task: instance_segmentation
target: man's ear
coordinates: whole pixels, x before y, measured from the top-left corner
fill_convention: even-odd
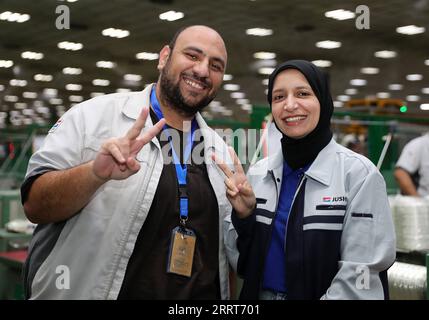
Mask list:
[[[165,45],[162,49],[159,54],[159,59],[157,68],[159,69],[157,70],[162,70],[166,64],[170,55],[171,50],[169,46],[167,45]]]

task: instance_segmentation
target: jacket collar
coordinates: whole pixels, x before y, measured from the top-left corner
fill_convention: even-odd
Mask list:
[[[329,186],[331,182],[334,169],[333,163],[334,163],[336,152],[336,142],[332,139],[320,152],[310,167],[306,172],[305,175],[327,186]],[[267,175],[271,170],[276,178],[282,178],[283,165],[284,161],[282,150],[280,150],[271,156],[266,159],[267,163]]]

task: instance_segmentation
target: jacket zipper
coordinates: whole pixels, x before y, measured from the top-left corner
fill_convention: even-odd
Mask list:
[[[269,173],[274,183],[276,190],[276,205],[273,218],[272,217],[272,222],[270,228],[269,239],[266,244],[264,252],[264,262],[262,270],[262,273],[259,282],[260,282],[259,287],[259,292],[262,288],[264,272],[266,264],[266,258],[268,250],[272,237],[272,231],[275,218],[277,214],[277,212],[279,201],[279,190],[275,178],[274,174],[272,170],[269,170]]]

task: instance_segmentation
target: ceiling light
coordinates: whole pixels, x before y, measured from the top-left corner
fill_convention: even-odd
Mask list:
[[[82,69],[80,68],[66,67],[64,68],[63,68],[62,72],[65,74],[74,75],[78,75],[82,73]]]
[[[57,89],[49,88],[45,88],[43,92],[45,96],[50,97],[54,97],[58,94],[58,90]]]
[[[350,97],[347,95],[339,95],[338,97],[337,95],[337,100],[344,102],[346,102],[350,100]]]
[[[335,108],[338,108],[343,107],[344,103],[340,101],[333,101],[333,104]]]
[[[328,60],[313,60],[312,63],[318,67],[322,67],[323,68],[332,66],[332,62]]]
[[[169,22],[174,21],[180,19],[184,17],[184,13],[180,12],[172,11],[168,11],[159,15],[159,18],[162,20],[171,21]]]
[[[16,102],[18,101],[18,97],[17,96],[9,95],[5,95],[4,97],[4,101],[9,102]]]
[[[238,98],[240,99],[236,99],[236,103],[239,104],[249,104],[250,101],[248,99],[242,98]]]
[[[30,19],[30,15],[11,12],[10,11],[6,11],[0,14],[0,20],[4,20],[5,21],[22,23],[27,21]]]
[[[93,85],[96,86],[109,86],[110,82],[109,80],[103,79],[94,79],[92,82]]]
[[[76,95],[72,95],[70,96],[69,97],[69,101],[74,102],[82,102],[84,98],[83,97],[83,96]]]
[[[398,55],[397,54],[395,51],[383,50],[382,51],[378,51],[374,53],[375,57],[380,58],[388,59],[389,58],[394,58]]]
[[[403,85],[401,84],[389,84],[388,89],[394,91],[398,91],[403,89]]]
[[[357,93],[357,89],[355,88],[348,88],[350,89],[346,89],[345,92],[347,95],[353,95]]]
[[[355,13],[351,11],[342,9],[337,9],[339,10],[336,10],[325,12],[325,17],[334,19],[339,20],[343,20],[352,19],[355,17]]]
[[[223,81],[229,81],[233,79],[233,76],[230,74],[224,74],[223,79]]]
[[[324,40],[326,41],[320,41],[316,43],[316,47],[324,49],[333,49],[341,47],[341,42],[329,40]]]
[[[82,85],[78,84],[68,84],[65,86],[66,90],[73,91],[78,91],[82,90]]]
[[[106,94],[102,92],[93,92],[89,95],[93,98],[98,96],[102,96]]]
[[[257,52],[253,54],[253,56],[255,59],[268,60],[274,59],[276,58],[276,54],[272,52]]]
[[[425,87],[427,88],[422,88],[422,90],[421,90],[423,94],[429,94],[429,87]]]
[[[12,60],[0,60],[0,68],[8,68],[12,67],[14,63],[13,62]]]
[[[224,90],[231,91],[236,91],[240,90],[240,86],[237,84],[226,84],[223,86]]]
[[[128,81],[132,81],[137,82],[142,80],[142,76],[137,74],[125,74],[124,76],[124,80]]]
[[[360,69],[361,73],[366,74],[378,74],[379,72],[379,68],[373,67],[365,67]]]
[[[416,102],[420,100],[420,97],[417,95],[408,95],[407,97],[406,95],[406,100],[410,102]]]
[[[4,85],[0,85],[0,91],[4,91],[5,88]]]
[[[246,32],[247,35],[260,36],[268,36],[273,34],[273,33],[272,29],[260,28],[249,28],[251,29],[247,29]]]
[[[377,98],[382,99],[386,99],[390,98],[390,93],[386,92],[379,92],[376,94]]]
[[[131,90],[127,88],[120,88],[116,89],[116,92],[119,93],[123,93],[130,92]]]
[[[409,35],[413,35],[423,33],[425,32],[425,28],[424,27],[420,27],[413,25],[407,25],[409,26],[404,26],[396,28],[396,32],[402,34]]]
[[[423,79],[423,76],[420,74],[409,74],[405,76],[408,81],[419,81]]]
[[[25,80],[15,79],[11,79],[9,82],[10,85],[13,86],[23,87],[27,85],[27,81]]]
[[[263,67],[258,69],[258,73],[264,75],[270,75],[275,69],[276,68],[267,67]]]
[[[233,92],[230,94],[231,98],[236,99],[244,99],[245,97],[245,93],[241,92]]]
[[[130,35],[130,32],[127,30],[112,28],[108,28],[103,30],[102,31],[102,35],[105,36],[116,38],[122,38],[126,37]]]
[[[269,79],[263,79],[262,82],[263,85],[268,85],[269,83]]]
[[[17,102],[19,103],[15,103],[14,105],[16,109],[25,109],[27,106],[27,104],[22,102]]]
[[[49,103],[55,105],[59,105],[63,103],[63,100],[58,98],[51,98],[50,100],[49,98]]]
[[[137,59],[148,60],[155,60],[159,58],[159,54],[158,53],[140,52],[141,53],[137,53],[136,56]]]
[[[421,110],[429,110],[429,103],[423,103],[425,104],[421,104],[420,107]]]
[[[241,109],[245,111],[248,111],[249,113],[253,111],[253,106],[250,104],[243,104],[239,106],[241,107]]]
[[[53,80],[53,76],[52,75],[42,74],[35,74],[37,75],[33,75],[35,76],[33,77],[35,81],[38,81],[49,82]]]
[[[96,64],[97,67],[102,68],[114,68],[116,65],[117,64],[111,61],[97,61]]]
[[[37,93],[35,92],[23,92],[23,97],[29,99],[33,99],[37,98]]]
[[[364,79],[352,79],[350,82],[351,85],[356,86],[365,86],[367,83],[368,82]]]
[[[425,63],[424,61],[425,65],[429,66],[429,59],[427,59],[426,61],[425,59]]]
[[[65,41],[58,43],[57,47],[61,49],[75,51],[80,50],[83,48],[83,44],[81,43],[77,43],[66,41]]]
[[[38,60],[42,59],[44,57],[43,53],[38,52],[26,51],[21,53],[21,56],[23,59]]]

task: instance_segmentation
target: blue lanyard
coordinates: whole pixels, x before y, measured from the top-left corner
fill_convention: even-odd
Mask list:
[[[188,218],[188,205],[187,182],[187,167],[186,163],[191,153],[193,143],[194,135],[197,125],[195,118],[192,121],[191,130],[191,134],[186,134],[187,141],[184,152],[183,164],[180,163],[180,159],[177,155],[174,149],[171,137],[168,133],[169,128],[165,124],[163,130],[166,130],[167,137],[171,147],[173,159],[175,167],[179,190],[179,197],[180,219],[182,224],[184,224]],[[152,107],[159,120],[160,119],[165,118],[164,117],[158,101],[156,95],[155,87],[153,87],[151,92],[150,101]]]

